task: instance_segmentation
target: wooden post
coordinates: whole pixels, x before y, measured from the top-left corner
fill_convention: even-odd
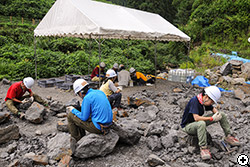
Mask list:
[[[22,16],[22,25],[24,22],[24,20]]]
[[[36,20],[32,19],[32,24],[35,25],[35,21]]]
[[[10,16],[10,22],[12,22],[12,16]]]

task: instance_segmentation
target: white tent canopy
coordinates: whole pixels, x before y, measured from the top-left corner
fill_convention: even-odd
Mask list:
[[[190,37],[181,31],[163,18],[157,14],[142,11],[124,7],[88,0],[57,0],[39,24],[34,31],[34,36],[66,36],[70,37],[93,38],[116,39],[130,39],[151,40],[174,41],[190,41]]]

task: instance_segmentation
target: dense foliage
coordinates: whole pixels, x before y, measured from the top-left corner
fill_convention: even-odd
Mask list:
[[[246,58],[250,58],[250,48],[247,39],[250,35],[249,27],[250,27],[250,0],[221,0],[217,1],[199,0],[169,0],[165,1],[161,0],[157,1],[151,0],[98,0],[104,2],[113,3],[150,12],[157,13],[176,26],[191,37],[190,53],[188,58],[188,44],[180,42],[157,42],[156,44],[152,41],[120,40],[105,40],[101,45],[101,60],[105,62],[110,69],[114,62],[125,64],[128,68],[132,66],[145,73],[154,73],[155,53],[155,46],[157,54],[157,69],[164,70],[166,66],[186,68],[193,68],[198,71],[202,71],[206,68],[212,68],[226,62],[209,56],[211,52],[220,52],[229,53],[232,51],[237,51],[239,55]],[[39,78],[44,78],[60,76],[67,74],[89,74],[99,61],[99,51],[97,41],[77,38],[61,38],[49,37],[37,38],[36,58],[34,54],[34,42],[33,31],[37,24],[33,25],[31,20],[36,18],[36,23],[40,18],[41,20],[56,0],[43,0],[37,1],[21,0],[1,0],[0,6],[0,79],[5,78],[18,80],[26,76],[35,76],[35,57],[37,60],[37,70]],[[25,17],[23,22],[21,17]]]
[[[31,18],[42,19],[52,5],[55,1],[56,0],[37,0],[39,1],[33,0],[1,0],[0,3],[0,15],[11,16],[18,16],[27,18]]]

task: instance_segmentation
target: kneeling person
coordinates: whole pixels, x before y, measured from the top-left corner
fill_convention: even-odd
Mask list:
[[[225,114],[221,112],[217,112],[219,111],[211,105],[213,105],[213,103],[217,103],[217,102],[221,96],[221,93],[219,89],[215,86],[211,86],[206,88],[201,93],[191,99],[187,105],[184,112],[182,119],[181,126],[183,130],[187,133],[191,135],[197,135],[198,137],[200,149],[201,158],[204,160],[211,159],[211,155],[209,150],[207,146],[207,135],[206,126],[208,126],[214,123],[219,122],[224,132],[225,136],[224,140],[231,145],[235,146],[240,145],[239,141],[231,135],[229,123],[227,118]],[[205,110],[210,110],[214,113],[203,116]]]
[[[105,95],[102,91],[89,88],[89,84],[83,79],[78,79],[74,82],[73,86],[74,92],[78,95],[83,99],[81,107],[81,111],[79,111],[73,107],[72,106],[66,107],[69,112],[67,116],[68,121],[68,125],[69,131],[72,137],[77,141],[81,139],[86,134],[85,131],[86,130],[91,133],[102,134],[103,132],[101,127],[104,126],[108,126],[112,124],[113,116],[111,107],[109,102]]]
[[[46,106],[48,106],[47,102],[41,98],[41,97],[34,93],[33,93],[31,89],[34,84],[34,79],[30,77],[27,77],[22,80],[11,85],[7,92],[7,94],[5,100],[6,105],[9,110],[15,115],[21,118],[24,118],[25,114],[21,112],[17,109],[17,104],[22,104],[28,102],[24,99],[30,97],[31,97],[33,102],[33,100],[34,100]],[[23,96],[26,92],[27,90],[29,93],[29,95]]]
[[[101,87],[100,88],[101,92],[102,90],[108,98],[109,101],[112,107],[112,108],[116,108],[115,107],[119,109],[120,107],[122,94],[120,93],[121,91],[121,89],[120,89],[115,86],[113,82],[117,77],[117,75],[113,69],[109,69],[106,74],[106,78]]]

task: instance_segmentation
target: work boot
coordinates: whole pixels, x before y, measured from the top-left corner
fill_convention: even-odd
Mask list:
[[[200,152],[202,160],[207,160],[211,159],[211,154],[208,148],[206,147],[208,146],[204,146],[200,147]]]
[[[231,145],[232,146],[237,146],[241,145],[239,141],[239,140],[234,137],[230,135],[228,135],[228,136],[224,138],[224,141]]]

